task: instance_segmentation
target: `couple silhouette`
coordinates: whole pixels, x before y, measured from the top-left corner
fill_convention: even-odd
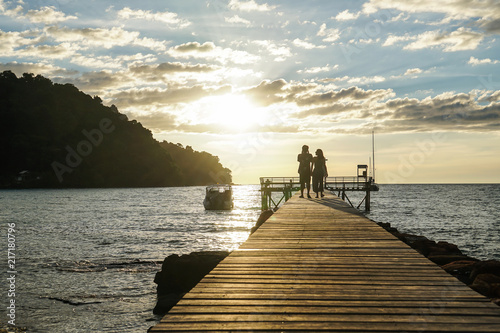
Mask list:
[[[311,177],[312,175],[313,190],[316,194],[316,198],[319,198],[319,195],[324,196],[324,190],[323,181],[328,175],[326,164],[326,159],[321,149],[317,149],[314,157],[309,152],[309,147],[306,145],[302,145],[302,150],[297,159],[299,163],[298,171],[300,178],[300,189],[301,193],[300,198],[304,198],[304,189],[307,188],[307,197],[311,198],[310,194],[311,182]]]

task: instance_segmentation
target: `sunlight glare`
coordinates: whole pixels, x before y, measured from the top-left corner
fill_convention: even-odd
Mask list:
[[[211,97],[208,105],[209,111],[208,119],[211,123],[218,124],[226,128],[241,131],[249,130],[264,122],[264,115],[262,111],[254,105],[246,96],[237,94],[226,94],[226,95]]]

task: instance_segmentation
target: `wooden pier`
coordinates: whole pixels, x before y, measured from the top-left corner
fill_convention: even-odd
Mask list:
[[[436,265],[335,196],[328,193],[323,199],[300,199],[296,194],[289,200],[244,243],[227,257],[177,304],[150,332],[158,332],[359,332],[500,332],[500,308],[453,277]]]

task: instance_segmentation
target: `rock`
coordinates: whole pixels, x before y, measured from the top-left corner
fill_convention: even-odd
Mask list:
[[[482,273],[484,274],[479,274],[475,277],[474,281],[470,286],[471,288],[484,295],[490,298],[500,298],[500,276],[494,274],[488,273]]]
[[[174,254],[166,257],[162,265],[161,271],[156,274],[154,282],[157,284],[157,303],[153,311],[156,314],[164,314],[170,310],[182,297],[186,293],[190,290],[223,259],[230,253],[226,251],[209,251],[205,252],[196,252],[186,255],[179,256]]]
[[[391,224],[387,222],[377,222],[378,226],[379,225],[386,230],[394,234],[395,233],[399,233],[397,229],[391,226]]]
[[[442,267],[445,271],[452,275],[456,277],[461,281],[466,284],[470,284],[473,280],[470,280],[470,274],[474,266],[478,262],[475,260],[461,260],[457,261],[454,261],[443,266]]]
[[[449,273],[457,273],[464,274],[468,272],[469,275],[473,268],[473,266],[478,262],[474,260],[458,260],[460,261],[455,261],[450,263],[443,266],[441,267]]]
[[[500,261],[494,260],[486,260],[488,261],[483,261],[476,263],[476,264],[471,272],[470,276],[471,280],[474,280],[477,275],[482,274],[489,273],[494,274],[498,276],[500,276]]]
[[[428,255],[428,259],[441,266],[443,266],[453,262],[460,261],[473,261],[476,259],[467,256],[465,255],[454,254],[440,253],[431,253]]]
[[[253,234],[267,219],[273,215],[274,211],[272,210],[266,210],[262,212],[257,221],[255,226],[251,228],[251,234]]]

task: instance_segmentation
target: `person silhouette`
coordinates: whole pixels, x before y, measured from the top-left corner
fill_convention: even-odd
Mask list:
[[[302,152],[298,155],[297,159],[299,163],[298,171],[300,178],[300,189],[301,193],[300,198],[304,198],[304,188],[307,188],[307,197],[311,199],[310,193],[311,171],[311,163],[313,158],[309,151],[309,147],[306,145],[302,145]]]
[[[312,172],[313,190],[316,194],[317,199],[319,194],[324,197],[323,179],[328,176],[326,164],[326,159],[321,149],[316,149],[315,156],[312,161]]]

